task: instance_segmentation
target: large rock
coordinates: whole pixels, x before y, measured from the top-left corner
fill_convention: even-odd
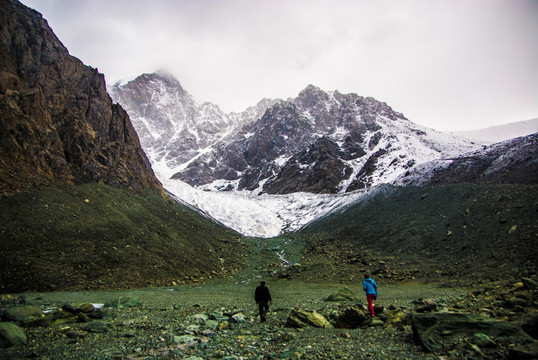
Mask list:
[[[18,326],[12,323],[4,322],[0,322],[0,347],[5,348],[10,347],[15,345],[26,344],[27,338],[23,330]]]
[[[355,306],[345,310],[338,318],[336,322],[336,328],[355,328],[368,325],[372,322],[372,317],[367,310],[361,307]]]
[[[538,312],[535,312],[537,311],[526,314],[525,314],[522,325],[523,330],[535,339],[538,339]]]
[[[314,327],[321,328],[333,328],[332,324],[322,315],[314,311],[310,311],[298,309],[296,311],[294,308],[288,316],[286,326],[296,328]]]
[[[507,322],[489,319],[478,315],[458,313],[432,313],[430,314],[417,314],[413,315],[411,322],[415,343],[422,346],[425,351],[430,352],[446,352],[458,344],[459,340],[466,337],[471,339],[475,333],[480,333],[487,336],[492,341],[498,344],[507,344],[511,343],[522,344],[532,342],[532,338],[527,334],[518,326]]]
[[[534,343],[522,346],[518,346],[514,347],[509,350],[509,360],[533,360],[538,359],[538,342],[534,342]]]
[[[44,316],[42,310],[38,307],[30,305],[22,305],[8,308],[4,312],[2,318],[6,321],[16,322],[23,325],[29,325],[38,321],[42,320]]]

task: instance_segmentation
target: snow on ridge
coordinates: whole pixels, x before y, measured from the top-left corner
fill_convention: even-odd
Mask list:
[[[194,188],[179,180],[161,179],[165,189],[186,203],[200,210],[230,228],[246,236],[269,238],[277,236],[286,231],[296,231],[311,222],[330,212],[352,203],[361,197],[366,191],[358,191],[347,194],[327,194],[295,193],[287,195],[259,195],[246,191],[223,192],[205,191]]]
[[[481,142],[494,143],[503,141],[518,137],[532,134],[538,132],[538,117],[530,120],[514,122],[506,124],[494,126],[483,129],[467,131],[457,131],[451,133],[476,141]]]

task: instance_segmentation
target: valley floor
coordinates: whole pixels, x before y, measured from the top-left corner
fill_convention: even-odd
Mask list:
[[[274,279],[267,281],[274,300],[267,323],[261,324],[257,315],[257,307],[253,300],[253,293],[258,281],[245,284],[229,280],[198,285],[118,291],[32,293],[23,295],[26,303],[48,308],[60,307],[64,304],[108,304],[102,310],[104,318],[98,321],[71,323],[59,321],[51,326],[27,328],[28,344],[0,350],[0,358],[17,358],[36,357],[46,359],[141,359],[149,357],[179,359],[195,356],[204,359],[222,358],[229,359],[267,359],[271,358],[334,359],[368,358],[373,359],[431,359],[436,357],[425,353],[413,343],[410,326],[392,327],[366,327],[354,330],[309,328],[301,330],[285,327],[286,319],[292,308],[315,310],[321,313],[354,303],[330,303],[323,301],[331,294],[341,289],[343,285],[323,283],[317,284]],[[417,298],[430,298],[452,303],[465,296],[466,290],[457,288],[439,288],[432,284],[405,283],[396,285],[381,285],[378,305],[411,308]],[[212,322],[203,316],[207,314],[242,314],[244,321],[235,322],[219,320]],[[93,323],[102,323],[105,327],[91,330],[88,326]],[[357,284],[348,287],[360,294],[362,290]],[[115,303],[125,304],[119,308]]]

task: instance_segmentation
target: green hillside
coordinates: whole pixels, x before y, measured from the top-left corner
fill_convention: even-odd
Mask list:
[[[443,280],[449,282],[493,280],[500,277],[535,275],[538,255],[538,188],[534,185],[486,185],[457,184],[425,188],[384,186],[372,192],[366,200],[312,223],[297,234],[307,247],[299,276],[306,278],[315,277],[322,269],[331,268],[331,272],[341,279],[355,278],[360,272],[369,271],[386,280],[401,280],[415,278],[429,280]]]
[[[141,194],[108,186],[91,183],[58,189],[22,194],[0,199],[0,256],[1,260],[0,292],[42,291],[60,289],[101,289],[154,286],[229,276],[242,265],[240,235],[190,209],[151,191]]]

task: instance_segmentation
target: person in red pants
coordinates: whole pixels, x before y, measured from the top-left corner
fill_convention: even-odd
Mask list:
[[[368,308],[370,312],[373,317],[375,316],[375,313],[373,304],[373,300],[376,299],[377,293],[377,285],[373,279],[371,279],[369,274],[365,274],[364,276],[365,280],[363,282],[363,289],[366,293],[367,300],[368,304]]]

